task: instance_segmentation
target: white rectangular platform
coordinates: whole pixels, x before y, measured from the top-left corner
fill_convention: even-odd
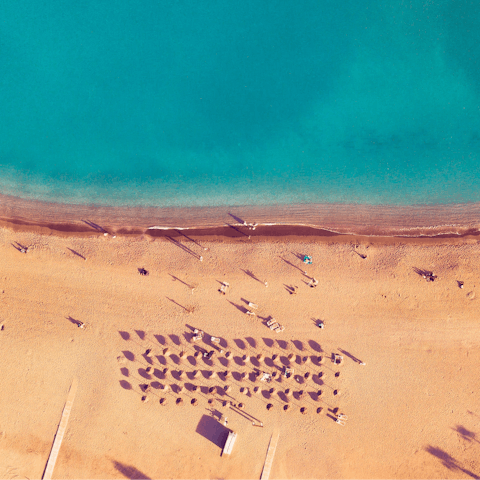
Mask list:
[[[237,435],[234,431],[230,431],[224,446],[223,450],[222,455],[229,455],[231,452],[235,443]]]

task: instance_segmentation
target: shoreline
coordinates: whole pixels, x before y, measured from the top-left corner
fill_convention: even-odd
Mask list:
[[[390,206],[350,204],[311,204],[229,207],[110,207],[91,205],[76,205],[30,200],[0,194],[0,226],[20,231],[35,231],[41,233],[72,236],[78,236],[107,233],[113,235],[148,235],[153,237],[182,236],[182,230],[193,236],[234,238],[277,237],[293,236],[312,237],[359,236],[374,239],[395,237],[407,240],[451,239],[478,236],[480,232],[480,203],[432,205]],[[254,229],[247,225],[257,224]]]

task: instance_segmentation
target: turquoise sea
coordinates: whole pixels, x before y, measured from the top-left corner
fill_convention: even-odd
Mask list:
[[[142,2],[135,0],[16,0],[0,6],[0,193],[60,202],[117,205],[187,206],[349,202],[373,204],[480,202],[480,3],[474,0],[374,1],[333,0],[262,2],[247,0],[240,2],[177,0]]]

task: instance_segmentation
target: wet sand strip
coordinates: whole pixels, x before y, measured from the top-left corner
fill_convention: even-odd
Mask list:
[[[381,206],[334,204],[314,204],[257,206],[168,208],[154,207],[111,207],[91,205],[70,205],[20,199],[12,196],[0,195],[0,225],[16,230],[37,231],[44,234],[71,235],[90,235],[94,234],[131,235],[145,234],[154,237],[179,237],[183,235],[203,237],[219,237],[246,240],[261,237],[301,236],[323,238],[345,235],[375,237],[421,238],[425,237],[456,238],[467,236],[477,236],[480,232],[480,203],[443,205]]]

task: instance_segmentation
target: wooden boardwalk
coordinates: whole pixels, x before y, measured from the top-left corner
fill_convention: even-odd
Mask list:
[[[269,445],[267,452],[266,459],[264,464],[262,473],[261,480],[268,480],[273,462],[274,457],[278,441],[279,436],[279,432],[274,432],[271,437]]]
[[[46,467],[42,479],[47,480],[51,480],[53,472],[61,445],[68,423],[69,418],[75,397],[78,384],[78,380],[74,377],[67,399],[65,406],[63,410],[62,416],[54,441]]]

